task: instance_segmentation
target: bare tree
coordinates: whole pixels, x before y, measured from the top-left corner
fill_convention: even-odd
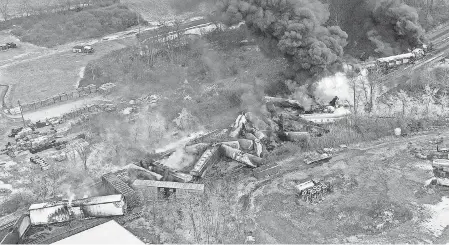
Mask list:
[[[358,102],[358,98],[357,85],[359,80],[358,77],[352,77],[350,81],[351,81],[351,87],[353,91],[353,106],[354,114],[357,115]]]
[[[9,18],[9,13],[10,15],[9,10],[10,12],[9,6],[10,8],[9,4],[9,0],[0,0],[0,13],[5,21],[7,21]]]
[[[429,113],[429,111],[430,105],[435,103],[435,97],[439,89],[435,88],[431,88],[429,84],[426,84],[425,89],[424,87],[424,92],[422,96],[422,100],[425,104],[426,108],[426,115],[430,114]]]
[[[46,177],[48,186],[51,187],[51,193],[52,197],[56,197],[58,188],[60,185],[64,177],[65,172],[61,169],[60,169],[55,166],[53,166],[49,168],[46,173]]]
[[[408,104],[412,101],[408,94],[405,91],[401,90],[397,93],[398,100],[399,99],[401,101],[402,105],[402,115],[405,116],[406,110],[406,108],[410,105]]]
[[[27,16],[27,17],[31,15],[32,11],[32,8],[30,0],[21,0],[20,3],[21,14]]]
[[[91,153],[91,150],[89,146],[87,146],[89,145],[79,144],[75,146],[74,149],[80,158],[83,164],[84,170],[87,171],[88,171],[87,161],[90,153]]]
[[[439,104],[440,103],[443,113],[443,115],[445,114],[445,110],[449,107],[449,97],[447,93],[447,91],[444,91],[442,95],[441,94],[438,100]]]

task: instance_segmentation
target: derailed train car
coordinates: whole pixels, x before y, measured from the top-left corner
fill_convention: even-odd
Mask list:
[[[113,195],[96,197],[74,200],[71,202],[67,200],[47,203],[32,204],[29,209],[29,214],[31,225],[42,225],[65,222],[78,219],[105,217],[125,215],[127,206],[124,197],[120,194],[117,195]]]
[[[447,186],[449,186],[449,160],[445,159],[434,159],[432,163],[432,166],[435,179],[437,184]]]
[[[30,218],[29,214],[23,214],[14,224],[10,229],[9,233],[1,240],[0,244],[19,244],[22,242],[25,235],[30,228],[31,226]]]
[[[206,150],[201,156],[194,166],[192,170],[190,171],[190,175],[197,177],[203,177],[203,176],[205,172],[210,166],[219,161],[220,157],[220,152],[219,147],[220,146],[216,145],[206,149]]]

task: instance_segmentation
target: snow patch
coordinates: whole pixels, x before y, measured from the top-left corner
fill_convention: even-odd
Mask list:
[[[428,230],[429,232],[433,233],[433,235],[437,237],[441,236],[444,230],[449,224],[449,198],[447,197],[443,197],[441,202],[435,205],[425,204],[426,205],[422,205],[427,209],[431,216],[431,218],[427,220],[422,224],[424,228]]]

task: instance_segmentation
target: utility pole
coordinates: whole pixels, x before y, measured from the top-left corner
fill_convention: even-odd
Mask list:
[[[24,127],[25,129],[26,127],[26,125],[25,120],[23,114],[22,107],[20,103],[20,100],[18,100],[18,103],[22,119]]]

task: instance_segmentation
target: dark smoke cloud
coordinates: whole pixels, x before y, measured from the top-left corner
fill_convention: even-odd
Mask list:
[[[222,0],[217,4],[219,13],[223,22],[228,25],[234,25],[244,20],[248,28],[257,39],[261,50],[268,55],[283,55],[289,62],[294,73],[296,74],[305,72],[311,75],[318,74],[326,70],[339,63],[340,59],[343,55],[343,49],[346,44],[347,34],[337,26],[324,26],[328,20],[330,15],[327,5],[323,4],[317,0]]]
[[[385,54],[395,54],[402,53],[405,49],[416,47],[422,43],[424,38],[424,31],[419,22],[419,18],[417,10],[397,0],[386,0],[379,2],[375,1],[376,5],[372,12],[372,20],[375,27],[367,33],[369,39],[376,44],[376,51]]]
[[[332,1],[331,9],[332,10],[331,23],[340,25],[349,35],[349,44],[346,48],[347,53],[357,56],[364,52],[371,55],[376,54],[382,56],[398,54],[419,46],[424,42],[424,30],[419,23],[419,16],[416,9],[398,0],[343,0],[341,1]]]

